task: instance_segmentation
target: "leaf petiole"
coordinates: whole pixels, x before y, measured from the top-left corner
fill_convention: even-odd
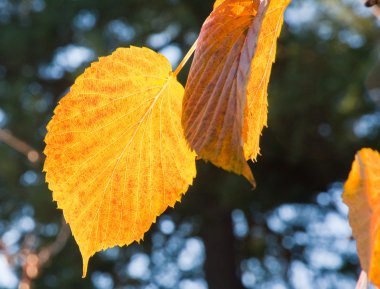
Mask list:
[[[198,39],[197,39],[187,53],[180,63],[176,69],[173,74],[173,75],[175,78],[186,64],[187,62],[194,52],[197,46]]]

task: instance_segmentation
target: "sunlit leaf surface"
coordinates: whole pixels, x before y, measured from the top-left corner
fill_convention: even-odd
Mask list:
[[[363,149],[357,153],[348,179],[344,187],[343,201],[349,206],[349,220],[353,231],[353,235],[357,242],[357,247],[361,265],[364,271],[367,272],[368,279],[377,286],[380,286],[380,232],[379,228],[380,222],[380,154],[370,149]]]
[[[123,246],[142,239],[145,233],[160,214],[180,200],[195,176],[195,155],[189,149],[183,136],[180,119],[182,106],[183,88],[172,75],[172,69],[167,59],[149,49],[132,47],[119,49],[110,56],[101,58],[89,68],[78,78],[68,94],[61,100],[48,127],[48,133],[46,137],[46,160],[44,168],[49,187],[53,192],[53,197],[63,211],[66,220],[70,225],[83,257],[85,276],[89,258],[96,252],[116,245]]]
[[[225,169],[245,176],[253,184],[254,179],[246,160],[256,158],[259,152],[259,139],[263,128],[267,122],[267,89],[272,63],[275,57],[277,38],[280,32],[283,21],[283,14],[290,0],[269,1],[251,0],[225,0],[215,2],[214,10],[205,22],[202,28],[186,87],[182,122],[188,142],[201,158],[210,161],[216,165]]]

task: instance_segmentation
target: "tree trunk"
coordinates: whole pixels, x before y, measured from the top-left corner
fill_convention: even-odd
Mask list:
[[[206,279],[207,280],[209,289],[242,289],[243,287],[240,280],[239,267],[236,259],[235,242],[233,231],[231,215],[231,211],[215,206],[208,209],[204,219],[201,233],[204,241],[206,253],[205,269]]]

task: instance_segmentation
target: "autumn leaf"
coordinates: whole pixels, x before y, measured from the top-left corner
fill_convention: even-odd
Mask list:
[[[146,48],[119,48],[110,56],[101,58],[89,68],[78,78],[68,94],[62,99],[55,110],[55,114],[48,126],[48,133],[46,137],[45,162],[46,179],[53,194],[54,199],[62,210],[78,244],[83,258],[83,275],[86,275],[88,260],[94,253],[117,245],[122,246],[142,239],[145,233],[160,214],[180,200],[195,176],[195,155],[188,148],[181,126],[181,108],[184,91],[173,75],[171,67],[166,58]]]
[[[283,14],[290,0],[269,1],[252,0],[217,0],[214,6],[214,10],[203,25],[185,91],[182,121],[187,141],[200,157],[211,162],[224,169],[243,175],[253,184],[254,179],[246,160],[250,159],[255,160],[259,152],[259,139],[263,128],[267,123],[267,88],[272,64],[275,58],[276,44],[283,22]]]
[[[363,269],[368,274],[368,279],[377,286],[380,286],[380,226],[380,154],[370,149],[363,149],[357,153],[350,173],[347,181],[344,186],[343,200],[349,206],[349,218],[353,233],[353,235],[357,242],[357,246],[360,262]]]
[[[215,10],[218,6],[219,6],[225,1],[227,0],[216,0],[214,3],[213,9]]]

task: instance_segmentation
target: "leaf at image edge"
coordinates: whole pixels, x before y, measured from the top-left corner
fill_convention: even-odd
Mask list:
[[[343,200],[349,206],[349,220],[353,231],[353,235],[357,242],[357,248],[360,261],[362,268],[367,274],[370,281],[379,287],[380,285],[380,266],[378,265],[380,261],[380,232],[379,230],[380,220],[380,156],[379,152],[366,148],[359,151],[356,155],[347,181],[344,186]]]

